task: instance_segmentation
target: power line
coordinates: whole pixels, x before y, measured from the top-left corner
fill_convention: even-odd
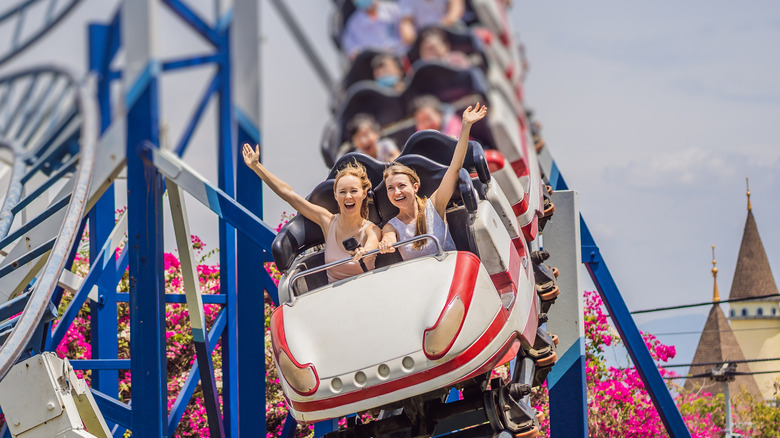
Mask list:
[[[715,304],[711,301],[698,303],[674,306],[656,308],[640,310],[629,312],[632,314],[639,314],[656,312],[680,309],[703,306]],[[769,294],[760,296],[744,298],[739,298],[719,301],[719,303],[727,303],[736,302],[753,301],[776,297],[780,297],[780,293],[776,293],[774,294]]]
[[[770,326],[772,327],[758,328],[729,329],[718,330],[718,332],[723,332],[752,331],[771,330],[775,330],[779,327],[775,326]],[[652,333],[656,336],[669,335],[682,335],[695,334],[699,334],[703,333],[703,329],[698,331],[676,332]]]
[[[774,371],[767,371],[745,372],[741,372],[736,375],[748,375],[767,374],[771,374],[780,373],[780,370],[776,370]],[[681,379],[698,378],[705,378],[701,376],[665,376],[664,379],[669,380]]]
[[[705,362],[684,364],[680,364],[660,365],[665,368],[686,367],[701,366],[720,365],[724,363],[736,363],[734,364],[745,363],[763,362],[774,361],[780,361],[780,357],[776,357],[774,358],[746,359],[742,360],[725,360],[717,362]]]

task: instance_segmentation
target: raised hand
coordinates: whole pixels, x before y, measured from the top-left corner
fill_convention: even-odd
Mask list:
[[[463,121],[464,125],[470,125],[480,120],[485,117],[488,108],[484,105],[480,106],[478,101],[475,107],[469,106],[463,113]]]
[[[251,168],[255,167],[259,162],[260,153],[259,152],[259,146],[256,147],[254,151],[249,144],[245,143],[242,150],[243,157],[245,164]]]

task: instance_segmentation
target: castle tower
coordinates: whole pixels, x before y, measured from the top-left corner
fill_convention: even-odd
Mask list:
[[[750,359],[763,359],[780,357],[780,312],[778,290],[757,228],[750,201],[750,192],[748,187],[747,196],[748,201],[747,208],[748,212],[729,298],[729,300],[754,298],[750,301],[730,302],[730,313],[731,327],[746,357]],[[753,375],[765,400],[775,399],[775,391],[780,392],[780,388],[775,389],[775,383],[780,384],[780,373]],[[757,373],[780,370],[780,361],[750,362],[750,370]]]
[[[732,331],[724,314],[720,307],[720,300],[716,277],[718,271],[714,254],[714,244],[713,247],[713,303],[703,330],[692,363],[717,363],[731,360],[735,361],[744,360],[745,358],[735,335]],[[723,393],[723,383],[704,378],[690,378],[686,380],[685,389],[689,391],[701,390],[713,394]],[[753,375],[739,375],[732,384],[735,391],[731,394],[738,394],[743,388],[760,398],[761,394]],[[692,366],[689,371],[689,375],[705,374],[712,370],[716,365]],[[737,372],[751,372],[747,363],[741,363],[737,365]]]

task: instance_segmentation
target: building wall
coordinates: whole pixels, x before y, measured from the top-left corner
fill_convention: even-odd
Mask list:
[[[780,309],[777,302],[739,302],[731,303],[729,317],[732,329],[746,359],[763,359],[780,357]],[[775,383],[780,384],[780,372],[770,374],[755,374],[754,377],[766,401],[779,397],[780,387],[775,388]],[[769,361],[748,363],[751,371],[756,372],[780,370],[780,361]],[[747,316],[742,316],[743,308],[747,312]],[[761,308],[763,315],[758,315]]]

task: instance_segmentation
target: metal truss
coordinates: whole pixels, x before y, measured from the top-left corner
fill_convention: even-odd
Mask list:
[[[262,221],[261,182],[243,166],[237,166],[238,146],[244,142],[259,143],[259,80],[257,48],[259,11],[256,0],[217,1],[218,17],[211,24],[182,0],[159,0],[213,49],[201,55],[160,61],[155,54],[154,28],[156,0],[125,1],[109,23],[89,25],[89,67],[95,94],[78,86],[74,78],[36,70],[0,79],[0,143],[0,159],[6,157],[7,190],[0,220],[0,247],[6,257],[0,264],[0,291],[12,299],[0,307],[0,366],[3,373],[15,363],[36,333],[44,350],[56,349],[84,303],[90,303],[92,359],[71,361],[73,369],[92,370],[92,394],[116,437],[129,430],[138,437],[172,436],[198,385],[203,389],[211,436],[251,436],[265,429],[264,417],[257,416],[257,395],[265,393],[262,313],[264,290],[276,297],[275,285],[264,269],[275,232]],[[216,72],[208,83],[172,151],[159,150],[159,77],[167,72],[203,65],[216,66]],[[183,194],[186,190],[219,217],[221,294],[201,295],[189,241],[189,228]],[[164,316],[166,303],[188,303],[197,358],[172,408],[168,411]],[[218,183],[211,185],[181,161],[210,101],[216,101],[218,130],[217,147]],[[164,294],[162,204],[167,192],[184,279],[185,294]],[[88,225],[90,240],[90,270],[83,280],[64,269],[75,256],[75,240]],[[117,342],[117,304],[130,303],[131,359],[119,358]],[[126,168],[128,193],[128,211],[116,222],[113,180]],[[46,325],[61,294],[60,286],[74,294],[55,329]],[[118,371],[130,369],[133,378],[130,404],[118,400]],[[222,348],[222,393],[219,397],[211,354],[219,342]],[[27,1],[3,13],[0,23],[13,19],[18,24],[35,1]],[[222,306],[215,321],[206,329],[203,303]],[[117,284],[129,268],[130,293],[117,293]],[[42,207],[44,195],[63,178],[69,181]],[[49,261],[39,273],[25,267],[38,264],[48,252]],[[119,103],[111,89],[119,80],[125,87]],[[18,243],[35,243],[25,252],[4,249]],[[114,69],[116,55],[123,50],[125,67]],[[11,42],[16,54],[24,49],[21,42]],[[239,362],[244,370],[239,381]],[[240,416],[239,401],[246,414]],[[230,58],[238,50],[243,56]],[[11,318],[23,308],[23,315]],[[64,219],[55,215],[64,210]]]

